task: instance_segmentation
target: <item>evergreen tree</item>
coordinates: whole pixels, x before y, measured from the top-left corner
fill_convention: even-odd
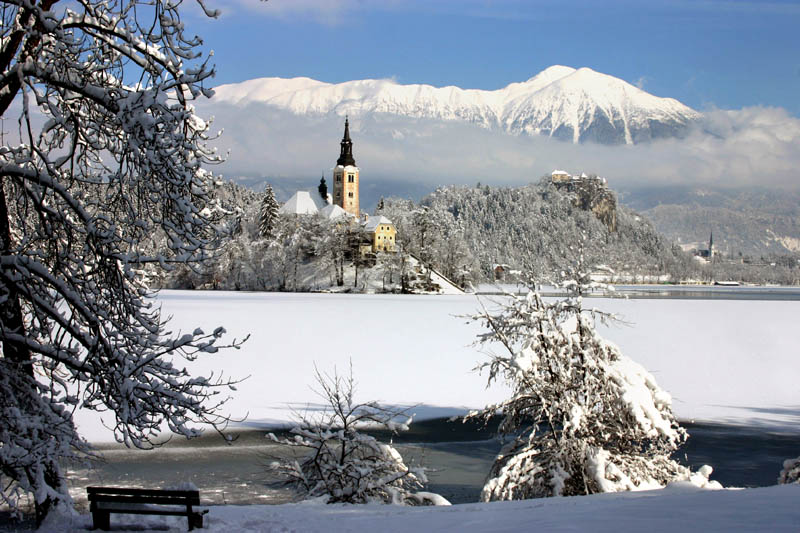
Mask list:
[[[659,388],[651,374],[598,335],[594,326],[596,320],[608,321],[612,316],[582,307],[582,293],[598,286],[590,280],[581,257],[577,266],[560,285],[569,294],[565,300],[545,302],[534,288],[525,296],[509,295],[510,302],[498,313],[485,312],[477,317],[490,328],[480,339],[480,343],[500,344],[506,352],[495,356],[481,367],[489,370],[489,383],[504,377],[511,385],[513,393],[509,399],[468,416],[487,419],[502,412],[499,432],[513,438],[497,457],[481,496],[484,501],[575,495],[659,487],[675,479],[689,479],[690,472],[669,457],[688,436],[672,415],[670,395]],[[701,469],[702,476],[711,470]]]
[[[271,185],[267,184],[265,188],[264,196],[262,200],[259,218],[259,233],[262,237],[267,238],[271,237],[273,232],[278,214],[279,206],[275,198],[274,192]]]

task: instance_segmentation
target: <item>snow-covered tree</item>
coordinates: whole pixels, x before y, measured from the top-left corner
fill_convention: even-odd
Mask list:
[[[390,443],[382,443],[374,437],[359,431],[365,428],[387,430],[394,432],[407,429],[411,419],[402,411],[381,407],[375,402],[358,403],[354,398],[355,388],[352,371],[346,379],[336,374],[329,376],[316,371],[316,380],[320,388],[318,392],[325,403],[323,410],[313,415],[299,414],[299,425],[291,429],[292,436],[283,438],[268,433],[269,439],[290,449],[290,456],[273,462],[270,468],[296,490],[301,498],[324,498],[327,503],[385,503],[415,505],[449,505],[446,499],[436,494],[416,491],[427,482],[424,467],[407,467],[399,453]]]
[[[783,464],[783,468],[779,474],[778,483],[781,484],[800,483],[800,457],[796,457],[798,458],[785,460]]]
[[[358,227],[353,219],[348,215],[343,215],[332,221],[323,220],[320,225],[321,234],[317,240],[317,255],[328,268],[331,274],[331,284],[340,287],[344,285],[344,273],[346,264],[353,256],[352,248],[356,245],[356,240],[358,236]]]
[[[671,459],[670,455],[688,436],[672,416],[670,395],[659,388],[653,376],[641,366],[622,354],[617,347],[599,336],[594,323],[611,319],[608,314],[583,307],[582,293],[595,287],[581,261],[561,285],[569,293],[566,299],[546,303],[534,288],[524,296],[508,294],[499,311],[485,311],[474,318],[484,322],[489,330],[478,339],[485,346],[503,350],[479,368],[488,369],[488,383],[505,379],[513,390],[510,398],[468,416],[487,419],[500,414],[499,433],[513,437],[497,457],[481,496],[484,501],[574,495],[658,487],[676,478],[689,478],[689,471]]]
[[[262,237],[268,238],[272,236],[278,215],[279,205],[276,200],[272,186],[267,183],[261,205],[259,217],[259,232]]]
[[[194,114],[193,101],[209,94],[203,84],[214,72],[200,53],[200,38],[187,34],[180,13],[181,2],[162,0],[78,0],[6,0],[0,11],[0,114],[14,130],[3,135],[0,150],[0,326],[0,502],[17,509],[22,497],[30,494],[40,521],[56,503],[70,501],[59,463],[88,449],[77,433],[70,414],[76,408],[108,411],[116,439],[131,446],[148,447],[163,427],[188,438],[199,434],[193,422],[223,424],[216,387],[228,384],[189,376],[181,359],[216,350],[222,327],[207,335],[200,330],[172,336],[137,274],[149,264],[174,265],[203,259],[220,237],[220,210],[212,195],[214,180],[202,165],[219,160],[207,145],[209,125]],[[164,237],[164,253],[154,254],[146,244],[155,233]],[[207,16],[216,16],[199,1]]]

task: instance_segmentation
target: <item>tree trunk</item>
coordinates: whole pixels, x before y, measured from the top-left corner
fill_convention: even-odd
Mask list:
[[[34,379],[32,356],[28,347],[23,343],[8,340],[5,336],[11,334],[25,337],[25,326],[21,303],[15,287],[5,280],[14,275],[13,268],[3,265],[0,280],[0,329],[3,333],[2,352],[3,358],[10,363],[13,372],[20,376],[19,385],[27,387],[29,380],[24,378]],[[5,192],[5,178],[0,183],[0,256],[4,260],[11,257],[12,240],[10,220]],[[63,483],[58,465],[49,460],[44,466],[44,484],[57,489],[61,488]],[[48,496],[42,501],[35,500],[35,511],[37,526],[41,524],[48,513],[56,504],[57,500]],[[35,487],[36,479],[34,470],[25,472],[31,485]],[[22,411],[33,409],[27,402],[19,402],[18,406]],[[31,395],[37,395],[39,391],[31,391]],[[29,431],[38,431],[35,427]],[[20,396],[26,397],[27,393]]]
[[[7,284],[5,279],[13,275],[13,269],[8,267],[4,266],[2,279],[0,280],[0,318],[4,334],[16,334],[24,336],[25,332],[22,310],[19,298],[14,287]],[[22,373],[33,377],[33,371],[31,363],[31,353],[25,344],[3,340],[3,356],[19,368]],[[3,181],[0,185],[0,256],[4,259],[11,257],[12,239],[11,235],[9,217]]]

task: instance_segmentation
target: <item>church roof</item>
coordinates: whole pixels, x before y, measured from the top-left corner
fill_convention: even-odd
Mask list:
[[[344,133],[343,138],[340,144],[340,156],[337,161],[337,165],[348,166],[356,166],[352,150],[352,142],[350,138],[349,127],[349,118],[346,117]]]
[[[371,232],[375,232],[379,225],[393,225],[392,221],[383,215],[378,216],[370,217],[364,225],[364,230]]]
[[[335,204],[329,204],[321,209],[319,212],[322,216],[329,220],[334,220],[344,216],[353,216],[346,211],[341,207]]]
[[[279,209],[279,213],[284,214],[313,214],[318,212],[326,206],[316,189],[311,191],[298,191]]]

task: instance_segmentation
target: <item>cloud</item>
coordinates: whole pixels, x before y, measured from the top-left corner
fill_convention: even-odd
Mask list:
[[[326,25],[338,25],[357,20],[360,15],[370,12],[402,12],[416,14],[464,15],[480,18],[517,20],[521,19],[530,20],[543,18],[543,8],[549,6],[545,0],[534,2],[527,0],[437,0],[433,2],[429,0],[260,0],[224,0],[218,0],[211,6],[220,9],[224,14],[245,13],[287,20],[307,20]],[[585,4],[587,0],[579,0],[577,4]]]
[[[208,2],[210,7],[219,9],[224,13],[245,13],[290,20],[304,19],[327,25],[339,25],[353,20],[365,13],[379,11],[396,11],[418,14],[454,14],[486,19],[519,20],[541,20],[551,18],[562,11],[579,12],[595,8],[597,3],[592,0],[570,0],[555,6],[548,0],[322,0],[217,0]],[[800,5],[793,1],[699,0],[674,0],[643,3],[639,0],[613,0],[603,4],[603,9],[642,13],[682,12],[695,13],[729,13],[733,14],[768,13],[782,15],[797,15],[800,11]]]
[[[249,14],[277,18],[287,20],[307,20],[326,25],[339,25],[345,23],[357,14],[366,10],[384,9],[402,5],[399,0],[269,0],[265,1],[249,0],[228,0],[225,6],[220,8],[227,14],[245,12]]]
[[[752,107],[736,111],[714,110],[707,112],[702,123],[687,137],[631,146],[577,145],[542,137],[519,137],[484,129],[471,124],[399,117],[388,115],[350,116],[355,156],[365,181],[386,184],[387,188],[398,182],[434,187],[447,184],[473,184],[478,181],[496,185],[517,185],[535,181],[557,168],[576,173],[595,173],[607,178],[613,188],[649,187],[675,185],[702,187],[733,187],[800,188],[800,121],[781,108]],[[207,104],[199,109],[202,115],[216,115],[214,126],[226,128],[217,145],[231,154],[220,170],[228,177],[308,178],[310,186],[314,185],[323,171],[328,177],[338,155],[344,118],[336,115],[299,116],[261,104],[241,108],[226,104]]]

